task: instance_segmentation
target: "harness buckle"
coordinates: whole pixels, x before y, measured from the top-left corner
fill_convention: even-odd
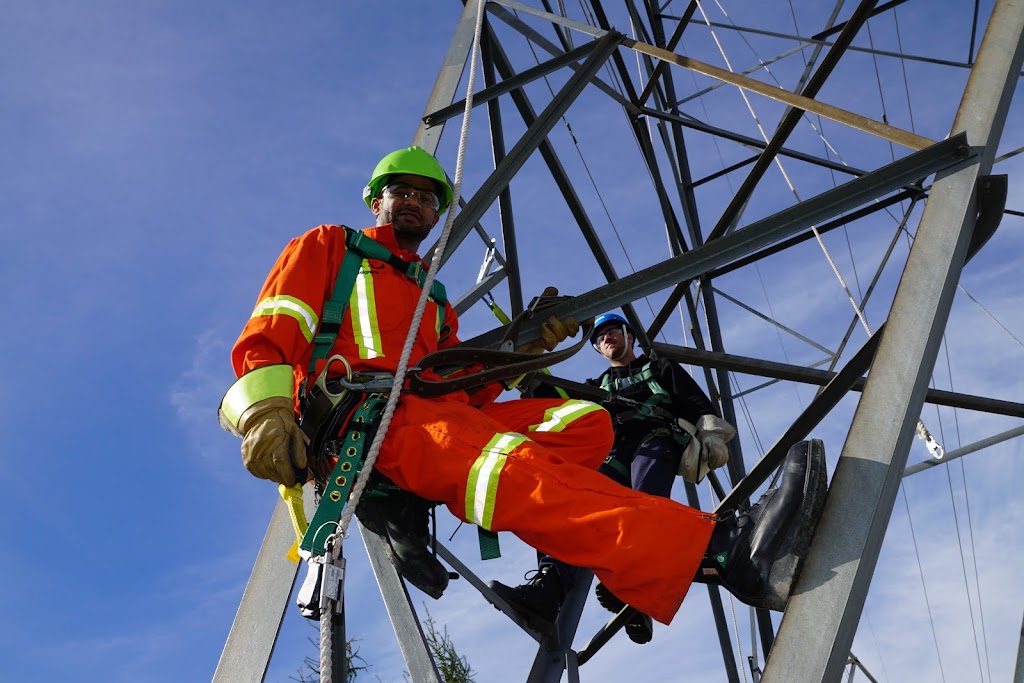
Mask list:
[[[382,372],[360,372],[344,377],[339,377],[335,379],[340,386],[347,390],[365,393],[390,393],[394,380],[394,373]]]

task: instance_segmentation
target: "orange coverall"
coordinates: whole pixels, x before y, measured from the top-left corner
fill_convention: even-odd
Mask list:
[[[595,470],[608,454],[613,438],[609,416],[603,408],[585,401],[536,399],[493,402],[503,387],[493,383],[471,394],[457,392],[429,400],[403,392],[374,467],[398,485],[426,499],[443,502],[455,517],[494,531],[510,531],[532,547],[572,565],[588,567],[618,598],[667,625],[680,605],[699,566],[714,526],[714,516],[619,485]],[[324,224],[289,242],[266,279],[257,306],[232,351],[232,365],[238,376],[265,365],[292,365],[297,386],[307,372],[320,313],[331,292],[345,252],[344,229]],[[344,355],[355,371],[395,371],[421,289],[418,285],[386,263],[365,259],[331,353]],[[432,301],[423,316],[410,360],[410,367],[428,353],[457,344],[457,316],[449,303],[442,310]],[[407,262],[421,257],[398,247],[390,225],[364,229],[364,233]]]

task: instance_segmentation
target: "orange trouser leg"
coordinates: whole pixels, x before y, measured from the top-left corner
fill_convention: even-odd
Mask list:
[[[714,517],[669,500],[624,488],[589,466],[604,459],[611,441],[610,421],[605,411],[592,411],[570,422],[560,432],[528,431],[529,424],[543,424],[543,415],[527,416],[530,405],[495,404],[482,411],[459,402],[403,396],[375,466],[398,485],[428,499],[442,501],[459,519],[482,522],[486,529],[513,532],[526,543],[569,564],[592,568],[600,580],[619,598],[661,622],[669,623],[680,605],[697,570],[713,529]],[[523,431],[518,432],[495,417],[505,418]],[[586,453],[581,443],[593,444],[594,453]],[[552,405],[558,401],[542,401],[535,406]]]
[[[565,461],[593,469],[601,465],[611,450],[613,439],[609,416],[605,410],[589,402],[563,399],[522,399],[487,405],[481,409],[486,415],[504,426],[504,431],[511,431],[526,435],[534,442],[550,451],[550,455],[559,457]]]

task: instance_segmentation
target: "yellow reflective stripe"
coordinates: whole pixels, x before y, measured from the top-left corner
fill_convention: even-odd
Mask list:
[[[277,364],[255,369],[245,374],[234,383],[227,391],[221,402],[219,411],[231,426],[237,429],[240,416],[251,406],[261,400],[271,397],[293,397],[293,368],[289,365]]]
[[[349,304],[353,326],[354,337],[358,347],[360,359],[369,359],[383,356],[381,340],[378,328],[376,308],[372,274],[368,260],[364,259],[356,277]]]
[[[601,406],[588,401],[570,400],[561,405],[547,410],[544,415],[544,422],[529,426],[528,431],[551,432],[560,432],[572,422],[596,410],[602,410]]]
[[[294,297],[285,295],[280,295],[267,298],[258,303],[252,314],[252,318],[260,316],[285,315],[291,317],[297,321],[301,331],[307,342],[312,340],[319,323],[319,317],[306,303]]]
[[[440,340],[443,327],[444,323],[444,307],[441,306],[434,302],[435,307],[437,312],[436,321],[436,330],[439,341]]]
[[[507,454],[528,439],[520,433],[497,433],[486,446],[471,468],[467,482],[466,501],[466,515],[468,521],[487,530],[491,530],[497,488],[501,471],[505,463]]]

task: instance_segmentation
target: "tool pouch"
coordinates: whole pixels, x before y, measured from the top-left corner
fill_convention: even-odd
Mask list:
[[[327,380],[328,388],[332,393],[323,392],[319,386],[313,387],[302,402],[302,412],[299,424],[309,443],[308,453],[315,459],[324,458],[326,442],[336,438],[365,394],[345,389],[333,380]]]

